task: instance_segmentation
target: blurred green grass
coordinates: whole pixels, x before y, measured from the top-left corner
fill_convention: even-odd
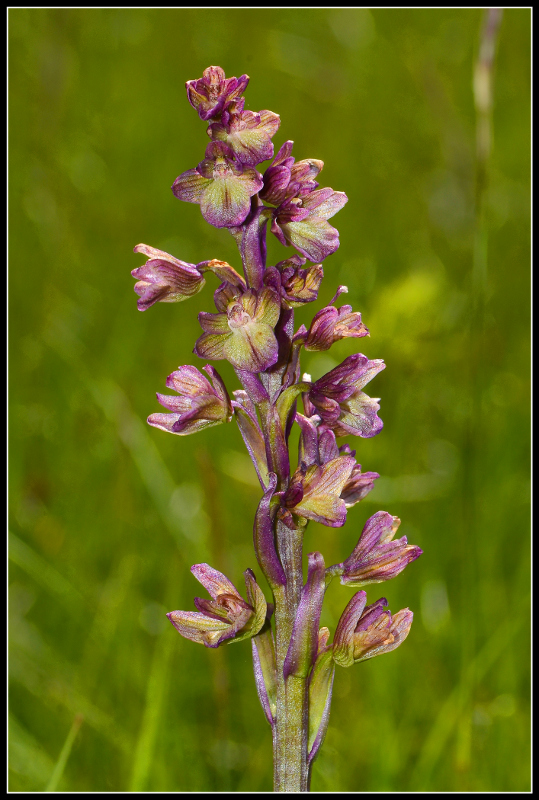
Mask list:
[[[417,615],[407,644],[390,656],[337,672],[329,733],[313,773],[313,791],[525,791],[530,789],[529,667],[529,518],[530,10],[506,9],[501,26],[495,72],[494,143],[485,202],[489,247],[483,342],[471,341],[475,123],[472,84],[482,13],[479,9],[125,9],[10,9],[9,13],[10,607],[10,789],[14,791],[269,791],[272,779],[271,736],[256,697],[248,644],[211,652],[176,637],[163,612],[191,606],[197,588],[188,565],[207,559],[237,583],[246,566],[255,567],[250,530],[259,494],[234,425],[178,440],[144,425],[168,374],[180,364],[193,363],[198,309],[213,309],[209,284],[195,301],[137,312],[130,271],[141,262],[131,248],[143,241],[192,262],[217,257],[238,265],[233,238],[204,224],[197,206],[176,202],[169,188],[177,175],[200,161],[206,141],[203,125],[185,99],[184,84],[210,64],[221,64],[228,75],[250,74],[247,107],[276,110],[283,121],[274,142],[294,139],[296,157],[324,159],[323,184],[348,193],[349,203],[336,219],[342,248],[326,262],[322,304],[341,282],[372,333],[360,350],[388,363],[371,391],[382,398],[383,434],[356,443],[360,464],[383,475],[371,495],[351,511],[344,529],[308,528],[305,550],[320,549],[329,564],[348,555],[366,518],[380,507],[403,518],[401,529],[425,556],[369,598],[386,595],[393,611],[408,605]],[[317,377],[357,348],[344,340],[326,354],[306,356],[304,369]],[[351,591],[331,585],[322,621],[333,629]],[[269,242],[270,264],[284,256],[279,245]],[[222,369],[234,389],[233,372]]]

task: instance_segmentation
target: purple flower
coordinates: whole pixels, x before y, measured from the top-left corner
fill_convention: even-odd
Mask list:
[[[167,617],[180,634],[186,638],[214,649],[224,642],[231,643],[255,636],[263,626],[266,618],[267,604],[263,593],[256,581],[254,574],[249,568],[244,574],[247,591],[248,603],[244,600],[231,582],[222,574],[205,563],[191,566],[191,571],[199,582],[205,587],[212,599],[195,598],[194,602],[199,612],[173,611],[168,613]]]
[[[225,386],[217,371],[210,364],[203,367],[212,379],[213,387],[205,376],[200,373],[195,367],[187,365],[180,368],[167,377],[166,386],[177,392],[179,396],[167,396],[157,393],[159,403],[173,413],[156,413],[149,416],[147,421],[150,425],[178,435],[187,435],[232,419],[233,409]]]
[[[300,601],[298,606],[288,649],[283,666],[283,673],[285,680],[291,675],[307,678],[315,661],[318,649],[319,639],[319,624],[325,590],[325,568],[323,556],[318,552],[308,553],[308,575],[307,580],[302,590]]]
[[[137,304],[139,310],[144,311],[157,302],[180,302],[196,294],[203,288],[205,281],[197,265],[184,262],[165,252],[144,244],[138,244],[133,251],[137,253],[142,253],[150,259],[142,266],[131,271],[132,276],[137,279],[134,289],[139,296]]]
[[[262,177],[255,169],[243,165],[235,156],[231,148],[223,142],[218,141],[209,143],[206,149],[205,158],[197,167],[181,174],[175,181],[171,189],[178,199],[188,202],[200,204],[202,214],[205,220],[215,227],[232,227],[241,225],[249,213],[251,206],[251,197],[257,193],[263,185]]]
[[[313,384],[306,399],[306,412],[311,416],[316,413],[321,417],[323,423],[334,431],[336,436],[353,435],[369,438],[380,432],[384,424],[376,414],[380,407],[377,400],[366,395],[360,390],[379,372],[386,367],[382,359],[372,360],[361,354],[354,354],[345,359],[343,363],[329,372]]]
[[[280,117],[271,111],[265,110],[255,113],[244,109],[244,100],[242,99],[231,104],[222,114],[221,122],[210,125],[208,129],[208,133],[214,141],[223,141],[230,147],[235,154],[238,161],[245,165],[253,166],[272,157],[274,149],[271,139],[279,128],[280,122]]]
[[[290,484],[282,499],[282,506],[291,514],[318,522],[331,527],[339,527],[345,524],[346,516],[346,509],[344,501],[339,499],[344,487],[350,477],[355,463],[354,459],[348,456],[339,456],[320,466],[314,464],[308,467],[303,462],[291,478]],[[290,518],[286,510],[285,517]]]
[[[251,289],[242,294],[237,294],[229,301],[225,311],[217,314],[202,312],[197,316],[205,333],[197,340],[194,352],[203,359],[226,359],[236,368],[254,372],[264,371],[276,362],[278,357],[278,345],[274,330],[280,314],[280,304],[278,296],[268,287],[259,292]]]
[[[339,248],[339,232],[326,221],[345,205],[347,198],[343,192],[336,192],[330,188],[318,189],[318,184],[314,179],[323,168],[323,162],[315,159],[305,160],[295,163],[291,155],[293,142],[287,141],[281,148],[271,165],[264,174],[264,187],[259,196],[267,202],[278,207],[274,210],[271,230],[283,245],[291,244],[312,262],[320,262]]]
[[[334,432],[324,426],[319,427],[320,417],[316,416],[309,418],[297,413],[295,418],[301,429],[299,444],[299,461],[309,466],[313,464],[323,465],[339,456],[355,457],[356,451],[350,449],[348,443],[338,448]],[[379,474],[374,472],[362,473],[360,464],[356,463],[354,458],[354,465],[351,473],[343,488],[340,497],[347,509],[351,507],[364,498],[372,489]]]
[[[333,645],[333,659],[339,666],[349,667],[355,662],[366,660],[395,649],[407,638],[413,619],[413,614],[407,607],[393,616],[387,607],[387,599],[381,598],[370,606],[366,606],[366,592],[360,591],[353,596],[342,615],[336,630]]]
[[[218,66],[211,66],[204,70],[202,79],[186,81],[187,95],[189,102],[197,111],[202,121],[217,117],[229,103],[239,97],[248,85],[249,77],[245,74],[238,79],[234,77],[226,79],[224,70]]]
[[[329,720],[335,665],[333,658],[332,647],[326,645],[331,631],[326,627],[322,627],[319,632],[318,639],[317,657],[309,679],[309,716],[308,761],[311,762],[315,757],[323,742],[328,725]]]
[[[288,259],[279,263],[275,266],[281,271],[281,289],[283,301],[287,306],[292,308],[301,306],[317,299],[318,293],[323,277],[323,269],[321,264],[313,264],[306,268],[302,268],[306,262],[306,258],[295,255]]]
[[[379,511],[367,520],[357,545],[352,553],[340,566],[343,570],[340,580],[343,585],[356,586],[362,586],[390,579],[402,572],[407,565],[416,559],[423,553],[418,546],[408,545],[406,536],[392,542],[395,534],[400,524],[400,518],[391,516],[388,512]]]
[[[329,349],[333,343],[342,339],[351,337],[358,338],[369,335],[369,331],[362,322],[360,312],[352,312],[352,306],[345,305],[338,309],[331,304],[320,310],[313,318],[304,346],[307,351],[323,351]]]

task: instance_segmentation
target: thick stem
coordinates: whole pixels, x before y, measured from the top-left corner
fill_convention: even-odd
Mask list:
[[[301,595],[303,585],[302,562],[302,551],[303,529],[291,530],[278,520],[277,525],[277,544],[279,555],[287,577],[287,585],[274,589],[275,609],[277,685],[277,703],[274,742],[274,791],[283,792],[295,792],[308,791],[307,743],[308,729],[308,702],[307,679],[290,675],[285,682],[283,675],[283,668]]]

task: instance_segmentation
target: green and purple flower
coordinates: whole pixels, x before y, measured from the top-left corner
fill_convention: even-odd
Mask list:
[[[197,341],[194,352],[201,358],[213,360],[227,359],[235,368],[252,372],[260,372],[265,370],[276,362],[278,357],[278,345],[274,330],[280,316],[280,301],[275,292],[268,287],[259,292],[251,289],[241,294],[237,294],[229,301],[225,312],[214,314],[201,312],[198,317],[201,326],[205,332]]]
[[[231,421],[233,413],[231,402],[225,386],[217,371],[209,364],[202,368],[210,375],[213,385],[195,367],[187,365],[180,368],[167,377],[166,386],[176,392],[179,396],[168,396],[157,393],[157,398],[160,404],[172,413],[156,413],[149,416],[147,421],[152,426],[168,432],[180,435],[187,435],[218,424]]]
[[[352,473],[356,460],[348,456],[338,456],[321,466],[314,464],[308,467],[303,462],[298,468],[291,479],[289,487],[282,499],[283,508],[286,509],[284,516],[289,519],[289,513],[299,517],[316,521],[331,527],[339,527],[345,524],[346,518],[346,505],[341,498],[341,494]]]
[[[138,280],[133,289],[139,296],[137,306],[140,311],[144,311],[157,302],[180,302],[198,293],[203,287],[205,282],[198,265],[191,264],[180,260],[165,252],[144,244],[138,244],[133,250],[137,253],[142,253],[148,257],[148,261],[142,266],[131,271],[132,276]]]
[[[367,607],[366,591],[358,591],[345,608],[330,645],[328,628],[319,628],[325,591],[336,575],[344,586],[359,587],[391,579],[422,554],[421,549],[395,537],[400,520],[381,510],[369,518],[350,557],[326,569],[322,553],[310,552],[305,583],[303,539],[309,520],[335,529],[344,525],[348,511],[371,491],[380,474],[362,471],[349,444],[339,446],[336,438],[350,434],[368,439],[381,431],[378,399],[367,396],[362,389],[385,367],[384,361],[356,353],[314,382],[300,371],[302,352],[325,352],[339,340],[370,335],[360,315],[350,305],[336,306],[336,300],[348,288],[339,286],[335,295],[307,324],[295,324],[295,309],[317,300],[325,270],[321,262],[339,248],[339,233],[328,221],[348,202],[345,193],[319,187],[318,177],[325,164],[317,159],[294,160],[291,141],[286,141],[274,156],[273,138],[280,127],[280,116],[270,111],[246,111],[243,95],[249,76],[227,78],[221,67],[209,66],[200,79],[186,82],[188,100],[205,122],[210,140],[201,163],[177,177],[171,190],[178,199],[199,205],[204,219],[214,227],[228,229],[238,249],[243,273],[218,258],[191,264],[141,243],[134,250],[147,256],[147,263],[132,271],[140,311],[158,302],[180,302],[201,290],[210,271],[221,281],[214,293],[216,313],[199,312],[201,331],[193,352],[205,360],[228,360],[241,387],[229,392],[214,367],[180,366],[165,382],[175,395],[156,394],[166,412],[149,415],[149,425],[182,436],[235,419],[262,489],[252,530],[256,559],[273,595],[274,604],[268,604],[251,570],[245,570],[246,600],[224,574],[201,562],[190,569],[210,597],[194,599],[196,611],[172,611],[166,616],[182,636],[210,648],[250,638],[256,689],[274,738],[274,791],[309,792],[310,770],[328,728],[335,665],[348,666],[397,648],[407,636],[414,616],[407,607],[392,616],[383,597]],[[299,253],[268,267],[266,241],[268,227],[282,246],[294,246]],[[291,460],[290,446],[295,424],[299,427],[298,459]],[[273,158],[262,176],[255,167]],[[296,410],[302,398],[304,415]]]
[[[316,415],[310,418],[297,413],[295,418],[301,429],[299,444],[299,461],[309,466],[313,464],[323,465],[340,456],[348,456],[355,460],[353,469],[342,490],[340,497],[347,509],[355,505],[369,493],[374,486],[374,481],[380,477],[377,472],[362,472],[361,465],[355,462],[356,451],[351,449],[348,444],[338,447],[334,431],[320,424],[320,417]]]
[[[259,196],[267,202],[278,207],[274,210],[271,231],[283,245],[290,244],[311,261],[320,262],[339,248],[339,232],[326,221],[336,214],[347,202],[347,196],[342,192],[335,192],[332,188],[318,189],[318,184],[314,179],[323,168],[323,162],[316,159],[305,160],[294,163],[294,159],[291,155],[293,142],[287,141],[281,148],[271,165],[264,174],[264,187]]]
[[[413,614],[407,607],[393,616],[387,607],[387,599],[381,598],[371,605],[366,607],[366,592],[360,591],[353,596],[342,614],[335,633],[333,645],[333,659],[340,666],[347,667],[356,662],[366,660],[395,649],[407,638],[413,619]]]
[[[380,582],[393,578],[405,569],[407,565],[418,558],[423,552],[419,547],[408,544],[406,536],[393,541],[396,532],[400,524],[400,519],[383,511],[379,511],[368,519],[364,527],[360,538],[351,555],[339,566],[341,584],[357,587]]]
[[[188,100],[198,113],[200,118],[205,121],[210,119],[217,118],[229,103],[239,98],[248,85],[249,78],[246,74],[238,78],[232,78],[226,79],[224,70],[218,66],[211,66],[203,71],[203,77],[197,80],[186,81],[186,88]]]
[[[308,394],[304,396],[307,415],[318,414],[325,425],[333,430],[336,436],[358,435],[364,438],[369,438],[379,433],[383,426],[383,421],[376,415],[380,407],[377,399],[371,398],[362,391],[363,387],[379,372],[386,367],[382,359],[370,360],[362,354],[354,354],[345,359],[342,364],[332,370],[313,384]]]
[[[225,142],[217,141],[208,143],[204,160],[195,168],[182,173],[175,181],[171,189],[177,198],[184,201],[199,204],[204,218],[210,224],[218,228],[239,226],[244,222],[251,208],[251,199],[263,186],[262,176],[253,168],[242,164],[236,157],[233,151]]]
[[[199,612],[177,611],[168,612],[167,616],[175,628],[183,637],[211,648],[215,648],[224,643],[236,642],[256,635],[265,623],[267,611],[267,604],[263,593],[257,583],[253,572],[249,569],[244,572],[248,602],[243,599],[235,587],[223,574],[202,562],[191,567],[191,572],[210,594],[211,600],[196,597],[194,602]]]
[[[208,129],[208,133],[213,141],[223,141],[230,147],[239,162],[247,166],[253,166],[272,157],[274,149],[271,139],[279,128],[280,122],[280,117],[272,112],[265,110],[255,113],[244,109],[244,100],[240,99],[230,104],[227,110],[223,111],[220,122],[211,124]]]

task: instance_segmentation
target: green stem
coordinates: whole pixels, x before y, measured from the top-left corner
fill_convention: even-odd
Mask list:
[[[285,681],[283,675],[283,666],[288,649],[303,585],[302,560],[302,545],[304,529],[294,531],[288,528],[281,522],[277,520],[277,547],[287,578],[287,585],[274,590],[275,608],[277,686],[277,704],[274,743],[274,792],[299,792],[308,791],[307,741],[308,731],[308,702],[307,679],[291,676]]]

